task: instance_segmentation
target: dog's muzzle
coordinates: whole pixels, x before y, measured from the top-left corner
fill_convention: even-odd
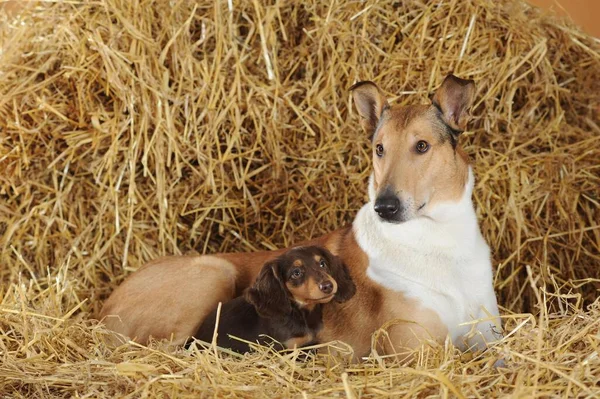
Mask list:
[[[374,209],[381,219],[387,222],[399,222],[401,219],[401,203],[397,196],[390,190],[385,190],[381,195],[377,197],[374,205]]]

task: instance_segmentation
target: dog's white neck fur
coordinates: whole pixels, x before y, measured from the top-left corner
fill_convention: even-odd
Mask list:
[[[416,300],[425,308],[435,311],[446,326],[449,334],[455,345],[462,349],[473,348],[482,349],[491,342],[501,337],[496,299],[492,282],[492,271],[489,248],[480,231],[471,198],[474,184],[473,172],[469,166],[468,180],[462,198],[457,202],[440,203],[423,215],[406,222],[395,224],[382,221],[374,210],[375,193],[372,175],[369,185],[369,202],[362,207],[353,223],[353,227],[358,243],[369,259],[367,274],[373,280],[392,290],[402,292],[408,297]],[[476,323],[472,321],[486,319]]]

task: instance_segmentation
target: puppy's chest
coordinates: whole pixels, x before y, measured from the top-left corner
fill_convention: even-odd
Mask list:
[[[297,313],[286,325],[280,332],[282,336],[280,337],[279,341],[283,343],[286,348],[302,347],[316,342],[318,332],[323,328],[321,307],[319,304],[318,307],[309,312],[301,313]]]

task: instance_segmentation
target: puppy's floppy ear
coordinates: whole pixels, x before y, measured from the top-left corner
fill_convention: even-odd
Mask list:
[[[290,313],[292,310],[289,297],[282,277],[279,271],[277,260],[274,260],[265,264],[251,288],[246,293],[246,299],[254,306],[261,317],[272,318]]]
[[[335,279],[338,288],[334,298],[338,302],[344,302],[352,298],[356,291],[356,287],[350,275],[350,273],[346,265],[342,261],[339,257],[334,256],[330,263],[331,267],[331,276]]]
[[[361,118],[361,124],[364,129],[370,136],[372,139],[384,109],[389,106],[385,97],[385,96],[375,83],[368,81],[362,81],[353,85],[350,89],[359,114]]]
[[[458,133],[462,132],[466,127],[469,116],[469,109],[472,104],[475,92],[474,80],[465,80],[450,74],[445,79],[440,87],[433,96],[432,101],[435,107],[441,111],[443,120],[447,125]]]

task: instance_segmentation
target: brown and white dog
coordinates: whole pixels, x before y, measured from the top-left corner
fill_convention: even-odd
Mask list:
[[[381,90],[372,82],[358,82],[351,89],[364,129],[372,136],[374,169],[368,187],[370,201],[359,211],[352,225],[305,243],[326,247],[346,264],[356,287],[356,295],[346,303],[330,303],[323,311],[323,327],[317,339],[321,342],[340,340],[352,346],[357,358],[370,354],[372,333],[391,320],[401,319],[387,330],[390,338],[383,350],[387,353],[399,353],[418,346],[424,340],[443,341],[448,334],[460,349],[482,349],[501,336],[497,305],[492,283],[492,272],[489,248],[481,234],[471,199],[474,177],[466,156],[458,144],[459,135],[465,128],[475,91],[474,83],[449,75],[434,95],[431,105],[390,106]],[[165,257],[149,263],[130,276],[107,300],[100,315],[108,327],[142,343],[151,337],[172,339],[174,343],[183,343],[193,334],[216,305],[238,296],[253,283],[263,264],[281,254],[282,251]]]

